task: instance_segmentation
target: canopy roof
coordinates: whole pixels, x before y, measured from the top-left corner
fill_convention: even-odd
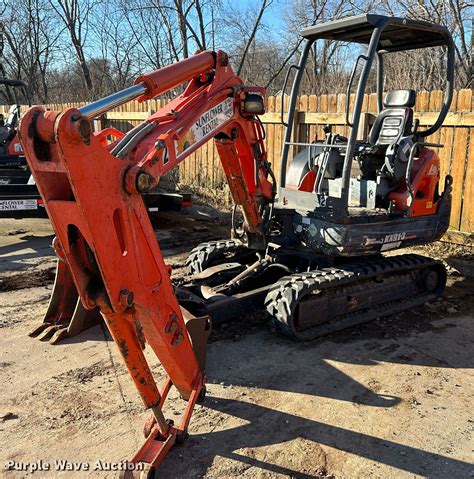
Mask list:
[[[445,27],[425,21],[368,14],[344,18],[308,27],[302,30],[301,35],[311,40],[318,39],[325,39],[366,44],[370,42],[372,34],[376,28],[383,28],[379,44],[378,51],[397,51],[446,45],[452,42],[451,35]]]

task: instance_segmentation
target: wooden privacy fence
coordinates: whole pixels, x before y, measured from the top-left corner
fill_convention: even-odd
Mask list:
[[[474,228],[474,101],[472,89],[466,89],[454,93],[451,109],[441,129],[426,141],[445,145],[439,151],[441,162],[441,178],[449,172],[453,177],[453,199],[450,228],[455,233],[464,232],[468,235],[457,235],[457,242],[472,235]],[[348,135],[345,116],[346,95],[340,95],[302,96],[298,100],[293,142],[308,142],[324,138],[323,127],[327,124],[333,125],[333,131],[342,135]],[[219,195],[228,195],[226,180],[213,142],[209,142],[179,165],[179,180],[181,184]],[[281,97],[269,97],[267,103],[267,113],[260,117],[266,132],[266,142],[269,158],[278,179],[280,164],[280,155],[284,139],[285,129],[281,123]],[[151,100],[143,103],[130,102],[107,113],[102,119],[102,125],[112,126],[125,132],[138,124],[166,103],[162,100]],[[418,92],[414,116],[420,121],[420,130],[434,124],[442,104],[443,95],[442,91]],[[364,97],[362,124],[366,130],[373,120],[377,106],[376,93]],[[85,103],[47,104],[49,109],[60,110],[71,107],[80,107]],[[284,114],[286,118],[289,98],[285,96]],[[354,100],[353,94],[350,99],[351,111]],[[6,113],[7,107],[0,107],[0,111]]]

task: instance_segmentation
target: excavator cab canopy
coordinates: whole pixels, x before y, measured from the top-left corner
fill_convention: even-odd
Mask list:
[[[324,39],[365,44],[369,44],[375,29],[382,29],[377,48],[377,52],[392,52],[446,45],[451,41],[451,35],[445,27],[424,21],[418,20],[369,14],[363,14],[308,27],[302,30],[301,35],[309,40]]]
[[[358,142],[359,126],[362,122],[362,107],[372,67],[376,64],[376,89],[377,93],[378,127],[386,115],[390,117],[385,123],[398,122],[399,129],[381,129],[393,135],[393,141],[383,141],[388,144],[387,152],[398,148],[399,138],[409,136],[412,143],[423,144],[423,139],[435,133],[441,126],[449,110],[452,99],[454,84],[455,48],[450,32],[444,26],[420,20],[370,14],[365,14],[336,20],[308,27],[302,30],[301,34],[306,40],[298,65],[293,65],[289,68],[283,89],[284,93],[291,70],[296,71],[291,95],[287,121],[282,123],[287,127],[282,153],[280,171],[280,188],[282,192],[287,186],[294,187],[294,180],[301,172],[297,162],[293,162],[288,171],[290,148],[295,147],[297,153],[303,146],[309,151],[315,150],[312,143],[304,144],[292,139],[296,105],[310,52],[315,42],[322,39],[366,46],[366,52],[358,55],[349,78],[346,99],[346,123],[349,128],[349,136],[343,141],[335,141],[321,146],[326,150],[336,153],[340,159],[336,169],[341,171],[336,176],[341,179],[340,189],[336,197],[329,198],[330,202],[324,201],[324,205],[318,199],[319,209],[325,211],[328,205],[333,214],[342,221],[349,216],[349,199],[351,184],[351,171],[356,149],[360,146]],[[413,119],[413,109],[416,98],[416,92],[408,89],[388,92],[384,101],[384,56],[389,53],[443,46],[446,53],[446,81],[444,98],[438,117],[430,127],[420,131],[407,120]],[[350,100],[352,88],[358,68],[360,72],[351,113]],[[402,120],[397,115],[402,109],[405,115]],[[415,64],[408,61],[406,66],[416,68]],[[313,198],[308,197],[307,205],[313,202]],[[301,207],[299,198],[297,207]],[[354,57],[359,52],[355,49]],[[287,184],[287,172],[289,180]]]

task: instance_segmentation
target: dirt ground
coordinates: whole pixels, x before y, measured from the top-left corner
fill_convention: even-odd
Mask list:
[[[449,282],[441,301],[308,343],[295,343],[278,335],[263,314],[255,314],[218,327],[212,334],[208,357],[208,392],[205,403],[196,407],[186,444],[172,449],[159,471],[159,477],[194,478],[244,477],[248,478],[319,477],[344,478],[407,477],[474,478],[473,403],[474,278],[461,275],[450,266]],[[0,349],[1,353],[0,430],[0,464],[2,477],[116,477],[116,472],[102,470],[133,456],[143,442],[142,427],[148,416],[125,370],[115,346],[103,326],[96,326],[53,347],[26,334],[41,321],[52,287],[54,259],[50,244],[53,236],[47,220],[0,220]],[[165,215],[155,221],[163,252],[178,273],[188,250],[200,242],[229,235],[224,216],[204,208],[194,208],[193,213],[172,218]],[[470,263],[469,252],[439,244],[429,248],[429,253],[450,261],[454,256]],[[173,394],[165,415],[175,419],[183,411],[184,403]],[[74,462],[82,471],[60,473],[58,469]],[[15,461],[27,471],[5,471],[9,461]],[[31,472],[40,460],[50,465],[50,471]],[[157,379],[164,375],[156,359],[150,356]]]

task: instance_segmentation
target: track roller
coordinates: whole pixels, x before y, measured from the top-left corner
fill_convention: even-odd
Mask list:
[[[311,340],[321,336],[355,326],[381,317],[411,309],[437,299],[443,291],[446,281],[446,271],[442,263],[417,255],[402,255],[394,257],[377,259],[286,276],[280,279],[267,294],[265,304],[267,310],[282,333],[296,340]]]
[[[230,240],[213,241],[202,243],[193,249],[190,253],[185,264],[186,265],[188,274],[193,275],[201,272],[212,265],[228,261],[234,261],[234,258],[249,252],[249,251],[239,240],[228,239]]]

